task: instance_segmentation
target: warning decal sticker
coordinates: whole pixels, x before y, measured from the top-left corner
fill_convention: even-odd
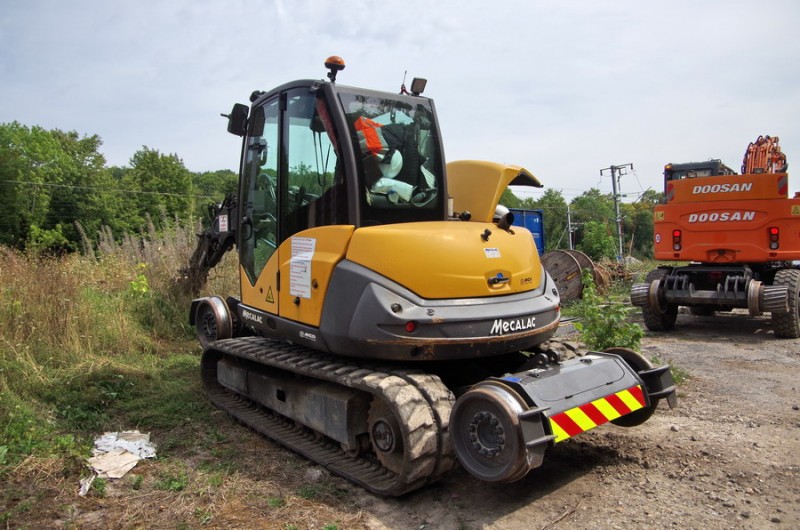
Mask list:
[[[555,415],[549,418],[552,431],[556,437],[554,442],[559,442],[589,430],[597,426],[644,407],[646,402],[641,386],[637,385],[630,388]]]

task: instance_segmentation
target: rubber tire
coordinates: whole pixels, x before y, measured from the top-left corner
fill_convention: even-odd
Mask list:
[[[644,322],[648,330],[655,331],[668,331],[674,328],[677,319],[678,309],[678,304],[668,303],[664,307],[652,308],[649,306],[642,307],[642,311]],[[657,268],[649,272],[646,277],[645,281],[649,286],[654,281],[658,280],[660,281],[669,275],[670,269]]]
[[[620,347],[611,347],[602,351],[618,355],[638,374],[639,371],[651,369],[654,367],[650,361],[646,359],[643,355],[631,349]],[[658,405],[659,400],[651,400],[650,405],[626,415],[610,421],[615,425],[622,427],[632,427],[640,425],[648,420],[654,413]],[[649,389],[643,388],[643,392],[647,393]]]
[[[787,286],[789,291],[789,311],[785,313],[781,312],[772,312],[771,317],[776,336],[782,338],[800,338],[800,270],[794,269],[782,269],[777,272],[772,285],[779,286]]]

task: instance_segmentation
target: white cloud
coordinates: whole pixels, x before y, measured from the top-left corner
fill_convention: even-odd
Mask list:
[[[760,134],[779,135],[791,165],[800,156],[800,73],[794,62],[800,43],[796,28],[800,19],[800,5],[791,0],[767,0],[757,5],[742,1],[620,1],[601,4],[590,0],[553,2],[521,0],[502,2],[408,0],[401,3],[379,3],[363,0],[187,1],[161,2],[6,0],[0,21],[0,120],[101,135],[109,163],[123,166],[142,145],[179,155],[191,170],[235,168],[239,151],[237,139],[227,134],[220,115],[236,101],[246,102],[251,90],[269,88],[296,78],[324,78],[323,60],[332,53],[344,57],[348,64],[340,83],[397,91],[405,73],[429,79],[427,94],[437,101],[448,158],[486,158],[524,165],[555,189],[584,190],[596,185],[610,192],[610,181],[599,177],[600,168],[633,161],[637,174],[623,178],[623,192],[659,187],[664,163],[718,157],[737,168],[747,143]],[[792,191],[800,190],[800,177],[792,180]]]

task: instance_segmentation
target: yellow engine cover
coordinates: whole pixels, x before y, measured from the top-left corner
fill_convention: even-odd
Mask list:
[[[503,295],[532,290],[541,284],[542,270],[531,232],[515,225],[508,233],[491,223],[444,221],[435,221],[360,228],[354,232],[347,253],[347,259],[364,266],[400,284],[423,298],[432,299],[446,299]],[[482,238],[488,229],[488,241]]]

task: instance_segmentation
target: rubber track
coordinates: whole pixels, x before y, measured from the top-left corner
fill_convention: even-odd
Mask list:
[[[247,337],[217,341],[204,351],[202,365],[203,385],[211,402],[251,428],[343,477],[379,495],[398,496],[437,480],[454,466],[456,461],[449,435],[449,417],[454,399],[452,394],[436,376],[422,372],[352,363],[347,360],[283,342],[256,337]],[[392,472],[373,459],[349,455],[336,443],[221,386],[217,380],[216,363],[223,356],[236,357],[310,378],[327,381],[363,391],[386,400],[400,423],[403,439],[405,461],[399,473]]]

